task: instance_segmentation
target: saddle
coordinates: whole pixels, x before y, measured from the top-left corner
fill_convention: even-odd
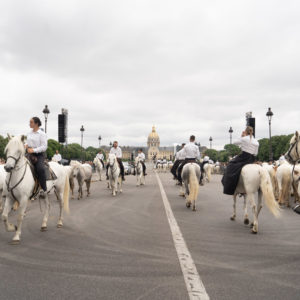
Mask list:
[[[45,159],[44,164],[46,176],[46,179],[47,181],[52,180],[56,180],[57,178],[56,174],[54,172],[51,168],[48,162]],[[36,162],[36,157],[32,155],[28,155],[27,158],[30,168],[32,172],[32,174],[35,180],[37,180],[37,174],[36,174],[34,165]]]

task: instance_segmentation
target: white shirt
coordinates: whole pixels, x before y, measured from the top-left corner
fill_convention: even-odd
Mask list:
[[[205,156],[203,160],[204,162],[208,162],[210,160],[209,156]]]
[[[104,155],[102,153],[98,153],[96,156],[98,159],[103,160],[104,159]]]
[[[47,149],[47,137],[45,133],[45,132],[40,129],[38,131],[34,132],[33,130],[27,134],[27,144],[29,148],[33,148],[34,153],[42,153],[46,151]]]
[[[190,142],[182,149],[184,150],[183,152],[185,156],[186,159],[193,159],[200,158],[200,154],[199,147],[192,142]]]
[[[59,162],[63,159],[62,158],[61,154],[57,153],[59,154],[55,154],[53,157],[53,159]]]
[[[241,150],[245,152],[249,153],[256,156],[258,154],[259,144],[257,140],[254,137],[250,138],[250,136],[244,136],[246,137],[241,137],[238,141],[234,142],[234,144],[240,146]]]
[[[216,163],[216,166],[219,166],[220,164],[218,160]]]
[[[110,154],[115,154],[117,158],[122,158],[122,151],[120,147],[115,147],[117,148],[112,147],[110,151]]]
[[[185,160],[185,153],[183,149],[182,149],[176,153],[176,159],[179,160]]]
[[[138,156],[141,160],[145,161],[145,155],[142,151],[141,153],[138,153]]]

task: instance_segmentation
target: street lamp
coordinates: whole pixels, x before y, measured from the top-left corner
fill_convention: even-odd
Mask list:
[[[102,138],[100,134],[98,138],[99,142],[99,147],[100,149],[101,140]]]
[[[210,144],[210,149],[212,149],[212,144],[213,138],[211,137],[209,138]]]
[[[229,130],[230,136],[230,144],[232,144],[232,136],[233,130],[231,126]]]
[[[83,124],[80,129],[81,133],[81,158],[83,161],[83,134],[85,130],[83,126]]]
[[[48,110],[48,105],[45,105],[45,107],[42,112],[43,112],[45,119],[45,133],[47,133],[47,122],[48,116],[50,112],[49,108]]]
[[[271,121],[274,114],[273,113],[270,107],[269,107],[267,112],[266,115],[268,117],[269,127],[269,161],[273,161],[273,154],[271,140]]]

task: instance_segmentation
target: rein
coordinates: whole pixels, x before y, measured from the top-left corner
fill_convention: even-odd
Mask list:
[[[292,175],[293,184],[295,184],[294,173],[295,167],[297,163],[300,159],[299,151],[298,149],[298,145],[299,143],[297,139],[290,148],[287,154],[288,158],[290,159],[293,164]],[[295,147],[297,148],[295,148],[298,159],[294,160],[291,155],[291,153],[294,148]]]

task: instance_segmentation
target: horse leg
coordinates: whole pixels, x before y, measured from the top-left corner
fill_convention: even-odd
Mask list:
[[[11,198],[7,196],[6,199],[4,206],[3,212],[2,215],[2,219],[3,221],[7,232],[15,232],[17,228],[16,227],[14,224],[10,223],[9,223],[8,219],[8,215],[12,208],[13,204],[13,202]]]
[[[20,240],[22,225],[23,219],[25,215],[25,213],[27,206],[27,199],[21,199],[20,202],[19,210],[19,214],[17,220],[16,232],[12,240],[11,244],[19,244]]]
[[[233,222],[236,218],[236,202],[237,194],[235,193],[233,197],[233,214],[231,218],[230,218]]]
[[[42,232],[47,230],[47,224],[49,216],[50,206],[50,202],[48,196],[48,194],[46,194],[46,196],[44,200],[45,200],[45,211],[42,223],[41,230]]]
[[[247,201],[249,197],[249,201],[252,207],[253,217],[254,218],[253,222],[252,233],[256,234],[258,231],[258,227],[257,212],[257,208],[254,197],[254,196],[253,192],[252,194],[246,195],[246,197]]]
[[[59,204],[60,211],[59,214],[59,219],[57,223],[57,228],[61,228],[63,225],[63,200],[64,202],[63,197],[63,192],[58,191],[57,193]]]
[[[122,193],[122,179],[123,178],[119,177],[119,192]]]
[[[87,192],[87,196],[91,195],[90,194],[90,191],[91,179],[90,179],[86,181]]]
[[[249,224],[248,211],[247,204],[247,200],[245,196],[244,197],[244,224],[247,225]]]
[[[257,210],[257,220],[258,218],[258,217],[262,208],[262,192],[259,188],[258,195]]]

